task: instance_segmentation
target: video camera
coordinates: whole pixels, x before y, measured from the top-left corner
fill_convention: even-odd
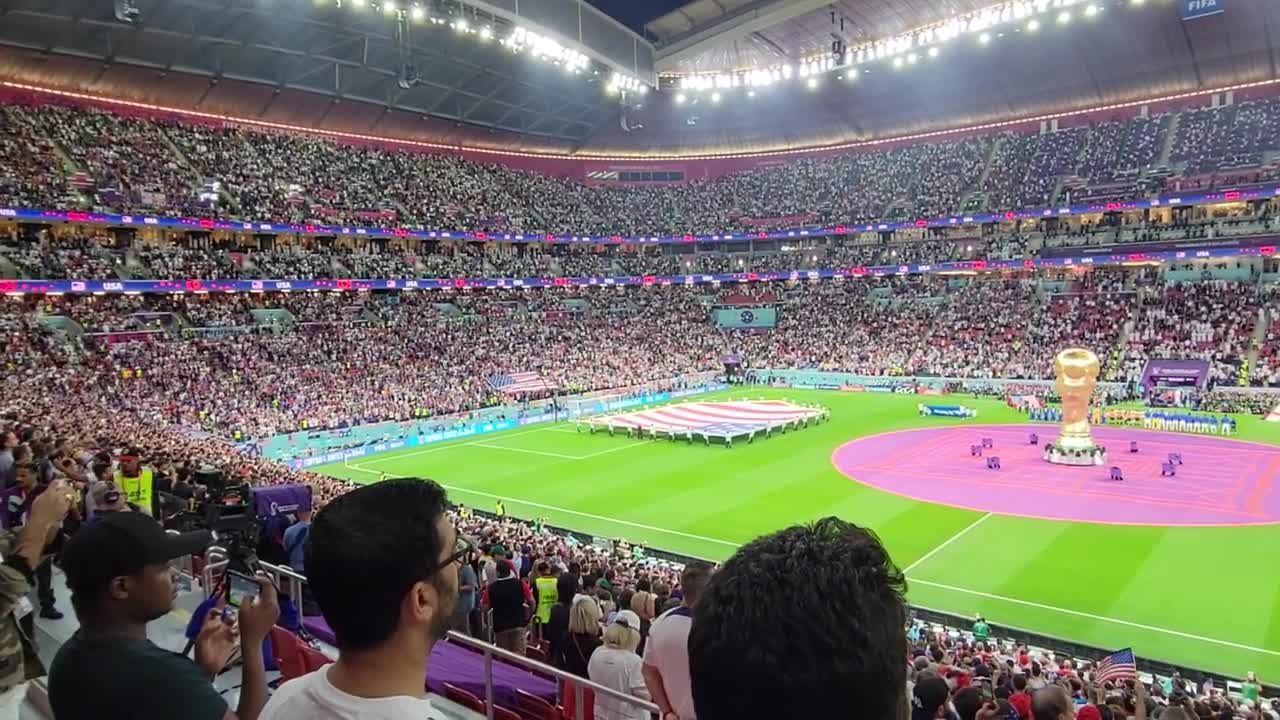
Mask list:
[[[261,530],[254,508],[251,486],[247,483],[228,486],[224,472],[205,464],[193,473],[192,481],[207,488],[203,498],[192,500],[189,509],[178,514],[173,521],[180,531],[205,529],[214,533],[214,543],[226,549],[229,563],[227,568],[251,574],[257,571],[259,563],[255,550]]]

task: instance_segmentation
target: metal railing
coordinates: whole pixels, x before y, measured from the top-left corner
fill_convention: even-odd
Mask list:
[[[490,720],[494,719],[494,705],[492,667],[495,658],[520,666],[537,674],[554,677],[557,682],[558,696],[566,681],[571,684],[574,695],[574,720],[585,720],[585,690],[590,689],[597,697],[602,696],[621,702],[625,705],[656,714],[660,711],[655,704],[621,692],[524,656],[497,647],[488,643],[454,631],[448,631],[447,636],[449,641],[481,651],[485,660],[485,695],[486,717]]]
[[[536,660],[502,649],[488,642],[454,631],[448,631],[447,641],[482,652],[484,659],[484,693],[485,715],[488,720],[495,720],[493,665],[495,659],[518,666],[537,675],[553,678],[557,685],[557,699],[563,704],[563,691],[567,682],[571,685],[574,696],[574,720],[586,720],[585,691],[590,690],[598,697],[606,697],[628,706],[657,714],[660,708],[650,702],[610,688]],[[307,578],[289,567],[260,562],[260,568],[301,607],[302,590]],[[226,568],[229,560],[224,547],[212,546],[205,551],[201,581],[206,600],[217,583],[217,575]]]

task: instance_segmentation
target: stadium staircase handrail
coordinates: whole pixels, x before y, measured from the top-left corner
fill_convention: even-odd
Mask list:
[[[524,656],[499,648],[494,645],[454,631],[448,631],[447,641],[481,652],[484,658],[485,714],[487,720],[495,720],[495,700],[493,673],[493,663],[497,660],[516,665],[536,674],[554,678],[560,693],[568,683],[574,691],[574,720],[585,720],[585,692],[590,689],[597,697],[608,697],[629,706],[656,714],[661,710],[654,704]],[[285,566],[259,562],[259,566],[282,590],[286,588],[290,598],[301,598],[306,579],[305,575]],[[203,590],[207,598],[218,572],[226,568],[229,559],[225,548],[215,545],[206,549],[201,577]]]

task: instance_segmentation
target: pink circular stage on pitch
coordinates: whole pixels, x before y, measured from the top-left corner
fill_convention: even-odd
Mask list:
[[[1094,428],[1095,441],[1108,449],[1106,465],[1089,467],[1056,466],[1041,459],[1043,445],[1057,437],[1056,425],[966,425],[885,433],[851,441],[834,450],[831,461],[842,473],[862,484],[919,501],[1008,515],[1077,522],[1169,526],[1230,526],[1280,523],[1280,493],[1272,489],[1280,472],[1280,448],[1211,436],[1107,427]],[[1183,460],[1174,477],[1161,477],[1161,467],[1171,453],[1181,453]],[[972,457],[969,450],[989,437],[995,444],[980,457]],[[999,456],[1001,468],[988,470],[987,457]],[[1112,466],[1122,469],[1124,481],[1110,480]],[[1028,444],[1031,433],[1039,435],[1039,445]],[[1130,441],[1137,441],[1139,452],[1129,453]]]

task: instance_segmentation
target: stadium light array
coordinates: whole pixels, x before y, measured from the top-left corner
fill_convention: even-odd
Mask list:
[[[567,70],[576,74],[586,70],[589,65],[589,59],[585,54],[562,45],[554,39],[517,26],[508,37],[499,41],[514,53],[526,52],[535,59],[564,65]]]
[[[964,35],[973,35],[979,44],[986,45],[1005,34],[991,31],[1004,27],[1013,28],[1019,26],[1029,32],[1036,32],[1041,26],[1041,17],[1054,13],[1061,24],[1068,24],[1073,16],[1070,8],[1084,4],[1083,16],[1092,18],[1103,11],[1107,2],[1141,5],[1144,0],[1007,0],[971,13],[960,15],[897,35],[849,47],[842,54],[805,57],[795,64],[782,64],[770,67],[674,75],[675,87],[684,92],[720,91],[736,88],[760,88],[797,77],[805,81],[834,70],[840,70],[848,77],[854,77],[849,70],[861,65],[884,61],[897,68],[916,63],[924,57],[938,58],[943,45]]]
[[[614,71],[611,75],[609,83],[606,87],[607,91],[611,93],[626,92],[637,93],[644,96],[649,90],[648,86],[636,78],[626,74]]]
[[[448,27],[458,35],[473,36],[480,42],[487,43],[497,38],[500,44],[515,54],[523,53],[535,60],[562,67],[568,74],[581,74],[592,67],[591,60],[585,53],[565,45],[550,37],[517,25],[511,25],[495,17],[484,18],[485,13],[479,11],[465,15],[464,3],[456,2],[441,10],[425,0],[317,0],[317,4],[328,4],[360,10],[370,9],[396,18],[399,23],[411,18],[414,22]],[[646,95],[650,87],[636,77],[614,72],[613,80],[604,88],[611,93],[629,92]],[[447,16],[453,14],[455,4],[458,12],[453,18]]]

